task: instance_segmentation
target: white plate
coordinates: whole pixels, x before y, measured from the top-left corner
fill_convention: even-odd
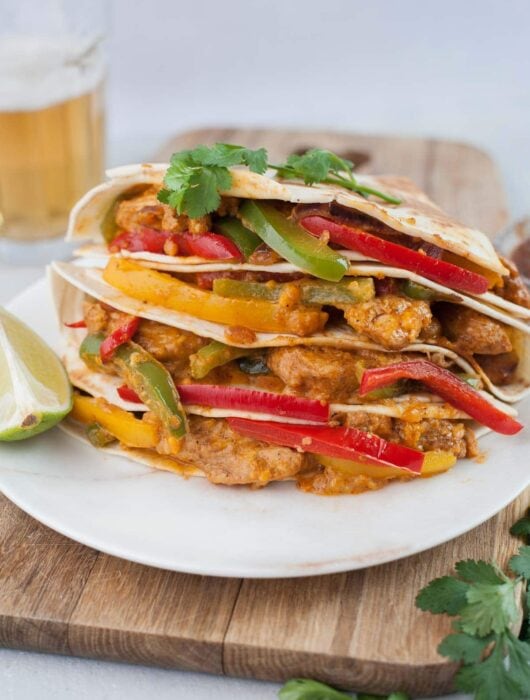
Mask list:
[[[154,471],[121,458],[110,457],[56,429],[29,441],[0,445],[0,487],[7,497],[32,516],[66,536],[104,552],[141,563],[179,571],[210,575],[252,577],[288,577],[329,573],[361,568],[387,562],[425,550],[470,530],[502,509],[530,483],[527,440],[528,429],[511,438],[491,434],[480,441],[489,458],[482,464],[465,460],[450,472],[435,478],[391,485],[379,491],[356,496],[320,497],[299,492],[293,483],[274,484],[257,492],[244,487],[215,487],[202,478],[186,479],[166,472]],[[8,307],[53,345],[57,345],[58,335],[47,285],[43,279],[14,300]],[[521,405],[521,420],[530,426],[530,402]]]

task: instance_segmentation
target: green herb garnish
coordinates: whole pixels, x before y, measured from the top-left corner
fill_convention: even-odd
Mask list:
[[[433,580],[419,594],[415,603],[420,609],[437,614],[444,613],[457,618],[453,624],[455,632],[444,638],[438,648],[440,654],[463,664],[455,677],[455,685],[460,690],[472,693],[477,700],[519,700],[528,696],[530,685],[530,645],[515,636],[511,628],[518,623],[519,615],[517,597],[525,580],[530,580],[530,546],[521,546],[518,554],[511,558],[509,567],[516,577],[509,577],[494,564],[470,560],[458,562],[456,566],[456,576],[447,576]]]
[[[210,147],[201,145],[192,150],[186,150],[175,153],[171,158],[170,165],[164,178],[165,188],[158,193],[158,199],[174,208],[180,214],[185,213],[192,218],[197,218],[216,210],[220,203],[220,191],[228,190],[233,182],[228,168],[237,165],[246,165],[254,172],[261,174],[267,169],[267,153],[265,149],[252,150],[236,145],[218,143]]]
[[[279,177],[286,179],[301,179],[308,185],[319,183],[339,185],[364,196],[373,195],[389,203],[399,204],[400,200],[382,192],[360,185],[352,174],[353,163],[326,150],[312,149],[301,155],[291,155],[284,164],[276,165],[268,164],[266,149],[253,150],[233,144],[216,143],[212,146],[201,145],[191,150],[183,150],[172,155],[169,167],[164,178],[164,188],[159,191],[158,199],[176,210],[178,214],[186,214],[192,218],[197,218],[216,210],[220,203],[220,192],[229,190],[233,180],[229,168],[235,166],[246,166],[252,171],[262,175],[269,167],[276,170]]]
[[[278,697],[281,700],[409,700],[409,696],[404,693],[398,692],[394,692],[387,696],[380,696],[362,693],[359,693],[353,696],[337,690],[326,684],[310,679],[291,679],[279,690]]]
[[[382,192],[359,184],[352,173],[354,165],[351,161],[341,158],[330,151],[322,149],[311,149],[302,155],[290,154],[285,163],[278,165],[268,165],[277,171],[279,177],[285,179],[302,179],[307,186],[318,183],[339,185],[364,196],[373,195],[391,204],[400,204],[401,200]]]
[[[455,631],[444,638],[438,648],[438,653],[462,664],[455,677],[456,688],[473,694],[474,700],[522,700],[530,697],[530,636],[524,626],[520,639],[511,631],[518,626],[520,593],[530,580],[530,508],[526,515],[516,522],[510,530],[511,534],[522,537],[528,545],[520,547],[518,554],[511,558],[508,567],[517,577],[508,576],[494,563],[471,560],[460,561],[455,565],[456,575],[441,577],[430,582],[417,596],[416,604],[420,609],[436,614],[447,614],[455,618],[453,625]],[[351,696],[317,681],[306,679],[294,679],[287,682],[278,693],[280,700],[376,700],[379,696],[361,693]],[[388,695],[386,700],[407,700],[408,696],[400,691]],[[530,619],[530,591],[526,590],[526,609]]]

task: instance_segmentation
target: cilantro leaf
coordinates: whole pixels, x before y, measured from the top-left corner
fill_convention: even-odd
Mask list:
[[[530,695],[529,688],[530,690],[530,644],[519,639],[509,632],[507,634],[507,648],[510,674],[523,690],[527,689],[527,695]]]
[[[265,149],[251,150],[242,146],[218,143],[212,146],[200,145],[191,150],[183,150],[172,155],[169,167],[164,178],[164,188],[160,190],[157,196],[160,201],[176,209],[178,214],[186,214],[192,218],[197,218],[216,210],[220,203],[220,192],[231,187],[232,177],[228,168],[237,165],[246,165],[255,172],[262,173],[267,169],[267,153]]]
[[[421,590],[416,598],[416,606],[422,610],[436,614],[445,613],[452,615],[458,614],[467,603],[467,599],[466,595],[469,589],[469,585],[452,576],[445,576],[433,580],[425,587]]]
[[[530,508],[526,515],[520,518],[510,529],[510,533],[515,536],[518,536],[530,538]]]
[[[466,595],[468,603],[460,612],[460,629],[465,633],[482,637],[492,632],[501,633],[513,623],[518,617],[518,612],[515,600],[515,581],[508,580],[505,584],[471,584]]]
[[[474,694],[475,700],[521,700],[526,694],[526,688],[522,687],[510,671],[505,667],[504,660],[503,640],[499,639],[488,658],[478,664],[463,666],[455,676],[455,684],[458,689]]]
[[[509,566],[512,571],[526,579],[526,580],[530,580],[530,546],[521,546],[519,549],[518,554],[512,557],[509,562]]]
[[[461,579],[466,582],[480,584],[479,583],[496,585],[504,582],[508,579],[491,564],[481,560],[465,560],[457,562],[455,569]]]
[[[229,167],[239,165],[247,165],[251,170],[260,174],[264,173],[267,168],[267,151],[263,148],[254,151],[245,147],[232,144],[217,143],[210,147],[204,146],[199,146],[192,152],[195,161],[206,165],[213,165],[225,167]]]
[[[444,638],[438,647],[438,651],[441,655],[445,656],[454,661],[459,661],[468,664],[480,662],[485,649],[491,642],[493,638],[491,635],[480,639],[463,633],[453,633]]]
[[[390,195],[362,185],[355,178],[352,172],[354,164],[350,161],[342,158],[328,150],[322,149],[311,149],[301,155],[293,154],[288,157],[285,163],[278,165],[268,165],[277,171],[279,177],[286,179],[302,179],[307,186],[319,183],[338,185],[355,192],[364,197],[372,195],[392,204],[400,204],[401,200]]]
[[[280,700],[352,700],[352,697],[325,684],[309,679],[291,679],[279,691],[278,696]]]
[[[278,167],[278,173],[280,177],[295,177],[303,180],[305,184],[311,185],[318,182],[323,182],[332,174],[338,175],[342,172],[352,178],[353,162],[343,159],[328,150],[318,149],[311,149],[301,155],[293,154],[288,157],[286,163]]]

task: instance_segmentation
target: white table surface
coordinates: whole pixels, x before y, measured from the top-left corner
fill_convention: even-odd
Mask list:
[[[530,24],[530,4],[525,0],[467,0],[447,0],[442,4],[406,0],[396,3],[385,0],[266,0],[196,0],[192,3],[176,3],[171,0],[111,0],[113,35],[110,47],[109,113],[110,165],[146,159],[166,137],[179,130],[213,123],[326,127],[370,132],[430,135],[474,142],[494,155],[500,166],[508,192],[511,214],[517,217],[530,212],[530,92],[528,88],[530,57],[522,28]],[[0,650],[0,697],[7,700],[114,700],[173,699],[266,700],[275,698],[280,685],[10,650]],[[42,274],[43,268],[1,264],[2,248],[0,244],[0,303],[4,302]]]

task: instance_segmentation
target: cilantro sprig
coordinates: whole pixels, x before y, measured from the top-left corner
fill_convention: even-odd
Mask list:
[[[530,697],[530,644],[516,637],[512,630],[519,620],[517,597],[526,581],[530,580],[530,546],[521,546],[518,553],[509,560],[509,568],[516,576],[508,576],[495,564],[470,560],[458,562],[455,567],[456,575],[438,578],[428,584],[417,596],[416,604],[420,609],[436,614],[447,614],[454,617],[453,627],[455,631],[444,638],[438,648],[440,654],[462,664],[455,677],[455,684],[458,689],[473,694],[477,700],[519,700]],[[512,528],[512,532],[523,534],[530,533],[530,521],[523,519]]]
[[[518,599],[522,590],[530,581],[530,508],[527,514],[510,528],[511,535],[523,537],[526,543],[507,564],[514,576],[508,576],[494,563],[471,560],[460,561],[455,566],[456,575],[435,579],[420,591],[415,604],[422,610],[455,617],[453,624],[454,632],[443,638],[437,652],[462,665],[454,678],[457,689],[473,694],[475,700],[522,700],[530,698],[530,588],[526,592],[526,607],[528,618],[525,634],[519,639],[513,632],[519,621]],[[306,679],[291,679],[278,692],[279,700],[378,700],[379,696],[361,693],[350,695],[314,680]],[[408,700],[408,696],[400,691],[387,696],[385,700]]]
[[[267,151],[263,148],[255,150],[232,144],[217,143],[212,146],[200,145],[193,149],[180,151],[172,155],[169,167],[164,178],[164,188],[159,191],[158,199],[176,210],[178,214],[186,214],[192,218],[197,218],[212,212],[218,208],[220,203],[220,192],[228,190],[233,182],[229,168],[236,166],[246,166],[252,171],[262,175],[268,168],[276,170],[279,177],[286,179],[301,179],[308,185],[319,183],[340,185],[363,196],[374,195],[389,203],[399,204],[400,200],[382,192],[360,185],[352,175],[353,163],[326,150],[312,149],[301,155],[291,155],[284,164],[276,165],[269,164]]]
[[[280,690],[278,694],[279,700],[409,700],[409,696],[404,693],[398,692],[394,692],[387,696],[379,696],[363,693],[359,693],[353,696],[337,690],[326,684],[310,679],[291,679]]]
[[[302,155],[293,154],[288,157],[285,163],[278,165],[268,165],[275,170],[281,179],[302,179],[306,185],[311,185],[318,183],[339,185],[364,196],[373,195],[391,204],[400,204],[401,200],[378,190],[359,184],[353,174],[354,162],[342,158],[328,150],[320,149],[311,149]]]
[[[158,199],[172,207],[180,214],[186,214],[192,218],[197,218],[216,210],[220,203],[220,191],[229,189],[232,183],[232,177],[228,168],[238,165],[246,165],[254,172],[261,174],[267,169],[267,153],[265,149],[252,150],[236,145],[218,143],[210,147],[201,145],[191,150],[183,150],[172,155],[169,167],[164,178],[164,188],[159,191]]]

